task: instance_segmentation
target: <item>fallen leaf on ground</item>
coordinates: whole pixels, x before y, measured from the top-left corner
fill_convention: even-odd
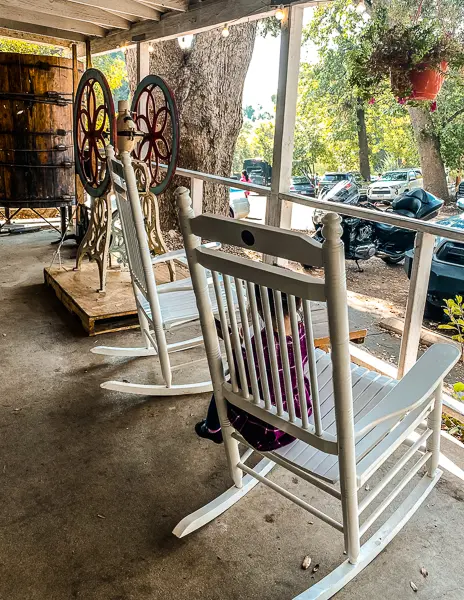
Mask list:
[[[416,592],[418,591],[418,589],[414,582],[412,581],[410,581],[410,586],[413,591]]]
[[[266,514],[265,517],[265,521],[269,523],[271,523],[275,522],[275,515],[273,514]]]
[[[310,567],[312,560],[310,556],[308,555],[306,555],[303,560],[301,566],[302,569],[306,570]]]
[[[421,567],[420,572],[421,574],[425,579],[428,575],[428,570],[423,567]]]
[[[313,567],[312,572],[314,573],[318,571],[319,569],[319,564],[317,564]]]
[[[101,514],[97,514],[97,517],[101,519],[106,519],[106,518],[105,516]]]

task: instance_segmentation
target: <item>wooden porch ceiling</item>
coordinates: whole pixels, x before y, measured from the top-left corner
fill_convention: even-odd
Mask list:
[[[28,39],[39,41],[68,45],[73,42],[81,42],[87,39],[99,39],[118,32],[128,32],[136,24],[145,23],[156,24],[165,13],[184,12],[188,10],[189,0],[0,0],[0,36]]]
[[[138,42],[159,41],[169,39],[218,27],[226,23],[232,24],[262,18],[275,13],[277,0],[0,0],[0,36],[68,46],[72,43],[90,40],[92,54],[102,54],[116,49],[121,46],[129,46]],[[288,0],[283,4],[297,4],[314,5],[331,0]],[[85,56],[85,44],[79,44],[78,51],[79,56]]]

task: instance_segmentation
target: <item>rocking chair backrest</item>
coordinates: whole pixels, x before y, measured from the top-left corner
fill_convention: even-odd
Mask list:
[[[334,390],[337,427],[353,432],[348,320],[343,252],[340,237],[339,217],[333,214],[326,216],[324,232],[326,240],[323,246],[303,234],[205,214],[195,218],[187,190],[180,188],[177,201],[180,211],[181,225],[200,312],[204,338],[209,356],[218,356],[219,343],[202,281],[205,268],[212,272],[231,382],[218,381],[223,395],[229,402],[269,424],[330,454],[337,454],[340,437],[323,431],[317,380],[316,361],[310,301],[327,301],[334,368]],[[298,262],[325,268],[325,280],[257,261],[199,247],[202,238],[253,250]],[[307,357],[313,414],[308,418],[303,361]],[[291,328],[291,342],[286,338],[283,304],[288,305]],[[237,294],[241,327],[235,314],[232,292],[234,286]],[[224,304],[220,283],[223,279],[226,300]],[[301,314],[296,310],[301,298]]]
[[[172,377],[170,363],[156,283],[140,201],[137,186],[136,179],[129,152],[121,152],[121,161],[115,158],[113,146],[107,146],[106,151],[109,169],[119,211],[134,292],[138,310],[142,310],[153,325],[155,336],[154,340],[150,332],[145,332],[153,343],[159,354],[162,372],[166,384],[170,387]],[[150,309],[150,314],[146,313],[145,307],[148,302]]]

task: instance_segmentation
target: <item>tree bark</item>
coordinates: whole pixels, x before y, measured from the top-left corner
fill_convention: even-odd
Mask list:
[[[256,22],[231,26],[229,37],[224,38],[218,29],[196,35],[191,50],[182,50],[176,40],[154,43],[150,61],[150,72],[162,77],[173,91],[178,106],[180,122],[180,148],[178,165],[184,168],[229,177],[231,173],[235,145],[243,122],[242,107],[243,88],[254,46],[256,31]],[[160,199],[160,217],[162,230],[178,229],[177,217],[173,196],[174,191],[178,185],[190,185],[190,181],[176,177]],[[229,190],[220,185],[204,184],[203,210],[217,214],[229,214]],[[136,55],[133,49],[125,55],[132,94],[136,86]]]
[[[446,174],[444,165],[440,150],[440,141],[435,131],[431,115],[428,110],[417,107],[410,106],[408,109],[419,151],[422,172],[424,184],[424,189],[446,202],[450,202],[450,197],[447,182]]]
[[[365,118],[365,111],[360,101],[358,101],[356,109],[357,128],[359,147],[359,157],[360,171],[362,176],[365,181],[370,181],[371,177],[369,154],[369,148]]]

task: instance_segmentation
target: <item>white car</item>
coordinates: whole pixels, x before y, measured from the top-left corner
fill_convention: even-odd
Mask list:
[[[382,201],[391,202],[404,193],[419,188],[423,188],[423,180],[421,171],[418,169],[403,169],[399,170],[389,171],[382,175],[380,179],[369,185],[367,192],[368,199],[372,201]]]
[[[246,218],[250,212],[250,203],[243,190],[235,188],[230,188],[229,205],[230,209],[229,211],[229,215],[231,218],[240,219]]]

